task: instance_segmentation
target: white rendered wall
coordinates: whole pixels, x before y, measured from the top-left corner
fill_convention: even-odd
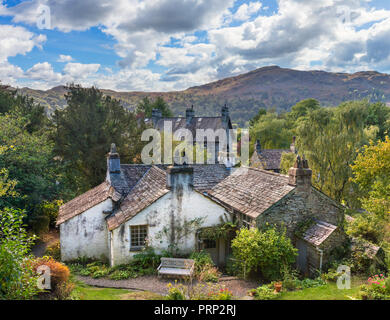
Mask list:
[[[169,227],[173,214],[182,221],[186,219],[188,221],[198,218],[204,218],[201,227],[211,226],[220,224],[220,217],[224,216],[225,209],[194,190],[187,185],[187,181],[180,181],[185,186],[181,189],[172,191],[165,195],[133,218],[112,231],[111,235],[113,238],[111,252],[112,259],[111,264],[115,265],[127,263],[136,252],[130,251],[130,226],[135,225],[148,225],[148,237],[149,245],[154,248],[157,253],[167,249],[170,243],[168,237],[158,238],[165,226]],[[196,232],[194,230],[179,242],[178,246],[181,252],[190,252],[196,249]],[[182,177],[181,179],[187,179]]]
[[[108,199],[103,202],[76,216],[68,220],[60,225],[61,260],[64,261],[74,260],[80,257],[87,257],[96,259],[109,258],[108,236],[107,225],[105,219],[107,215],[102,212],[112,210],[113,203],[111,199]]]

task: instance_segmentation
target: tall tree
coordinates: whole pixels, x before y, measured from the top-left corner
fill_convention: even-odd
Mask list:
[[[140,103],[138,105],[136,109],[137,114],[141,114],[146,118],[151,118],[152,116],[152,111],[153,109],[157,109],[161,111],[163,117],[172,117],[172,112],[169,107],[169,106],[161,96],[159,96],[152,102],[148,97],[144,97]]]
[[[367,110],[365,104],[358,102],[345,103],[336,108],[323,108],[312,111],[298,121],[296,130],[297,136],[297,144],[299,152],[305,154],[313,171],[313,181],[314,185],[337,201],[345,200],[351,205],[356,200],[354,195],[356,191],[351,183],[350,178],[352,174],[350,166],[356,158],[358,149],[368,142],[368,139],[373,137],[374,132],[366,129],[365,124],[365,119],[367,115]]]
[[[123,108],[119,101],[103,95],[96,87],[84,88],[79,85],[70,85],[66,94],[67,106],[64,110],[56,110],[53,117],[55,149],[56,154],[61,158],[66,167],[66,177],[77,193],[90,189],[103,181],[106,170],[106,161],[105,156],[109,150],[111,143],[116,143],[118,150],[122,157],[122,161],[133,162],[140,153],[142,146],[140,139],[140,134],[144,127],[143,122],[137,122],[135,114]]]

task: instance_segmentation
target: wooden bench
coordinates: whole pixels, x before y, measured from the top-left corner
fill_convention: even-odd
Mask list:
[[[192,282],[192,278],[194,271],[195,261],[192,259],[170,258],[161,258],[161,262],[157,270],[158,270],[158,275],[159,277],[164,275],[169,276],[190,277],[190,278]]]

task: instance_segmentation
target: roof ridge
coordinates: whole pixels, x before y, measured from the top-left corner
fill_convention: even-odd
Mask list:
[[[242,166],[241,168],[254,170],[257,171],[262,172],[267,174],[281,177],[286,178],[288,178],[288,175],[286,175],[279,173],[274,172],[267,170],[262,169],[253,167]]]

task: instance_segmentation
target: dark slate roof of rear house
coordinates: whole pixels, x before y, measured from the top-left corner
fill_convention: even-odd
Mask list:
[[[166,121],[172,123],[172,133],[179,129],[185,128],[191,131],[194,138],[197,129],[202,129],[206,130],[209,129],[213,130],[224,129],[223,123],[221,117],[192,117],[191,121],[187,124],[187,118],[183,117],[172,117],[168,118],[162,118],[157,121],[154,126],[157,130],[162,131],[164,130],[164,122]]]
[[[252,156],[251,161],[251,165],[254,167],[258,167],[262,168],[266,170],[279,170],[280,168],[281,158],[283,153],[291,153],[291,149],[262,149],[260,153],[255,150],[254,154]]]
[[[166,172],[152,165],[132,189],[130,192],[122,202],[119,208],[114,215],[110,216],[107,220],[109,230],[113,230],[136,215],[141,211],[149,206],[170,191],[166,185]]]
[[[110,198],[115,201],[119,201],[122,195],[116,191],[109,183],[105,181],[101,184],[79,196],[73,199],[60,207],[56,225],[59,225],[68,220],[82,213],[100,203]]]
[[[237,169],[233,173],[206,193],[213,199],[216,200],[226,207],[231,208],[247,215],[253,218],[257,217],[292,191],[295,187],[288,184],[288,176],[283,175],[255,168],[242,167]]]

